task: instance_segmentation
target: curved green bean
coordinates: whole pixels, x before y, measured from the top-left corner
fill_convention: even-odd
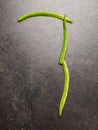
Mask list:
[[[38,11],[36,12],[31,12],[24,15],[18,18],[19,23],[20,22],[28,18],[38,16],[47,16],[57,18],[61,20],[64,20],[64,15],[62,15],[58,13],[51,12],[45,11]],[[66,17],[66,22],[72,23],[72,20],[70,18]]]
[[[63,63],[62,66],[63,64],[64,77],[64,87],[61,99],[59,107],[59,116],[61,117],[64,106],[65,105],[68,93],[69,85],[69,73],[67,65],[65,61],[63,59]]]
[[[68,36],[66,22],[66,16],[64,17],[63,26],[63,33],[64,37],[63,44],[60,56],[59,62],[62,66],[63,64],[64,78],[64,87],[63,92],[60,103],[59,108],[59,116],[63,115],[62,114],[63,109],[66,102],[68,92],[69,84],[69,73],[67,65],[65,61],[64,60],[65,57],[67,52],[68,42]]]

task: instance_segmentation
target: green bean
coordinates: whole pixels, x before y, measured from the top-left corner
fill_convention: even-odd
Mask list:
[[[68,92],[69,84],[69,73],[67,65],[65,61],[64,60],[64,59],[66,55],[68,44],[68,36],[66,24],[66,16],[64,17],[63,26],[63,33],[64,37],[63,44],[60,56],[59,61],[60,64],[63,65],[64,77],[64,87],[61,99],[59,107],[59,116],[61,117],[64,106],[66,102]]]
[[[59,63],[63,66],[64,76],[64,87],[60,103],[59,108],[59,116],[63,115],[62,114],[63,109],[66,102],[67,94],[68,96],[69,81],[69,73],[67,65],[65,61],[64,60],[64,59],[66,55],[68,43],[68,35],[67,31],[66,22],[72,23],[72,20],[69,18],[60,14],[52,12],[39,11],[37,12],[32,12],[24,15],[18,18],[19,23],[20,22],[28,18],[38,16],[47,16],[57,18],[61,20],[63,20],[63,34],[64,36],[62,49],[60,54]]]
[[[63,61],[66,55],[68,43],[68,36],[66,22],[66,16],[64,16],[63,27],[63,35],[64,37],[63,44],[60,56],[59,63],[62,64],[63,64]]]
[[[63,63],[62,66],[63,64],[64,77],[64,87],[63,92],[60,103],[59,108],[59,116],[61,117],[64,106],[65,105],[68,93],[69,83],[69,73],[67,65],[65,61],[63,59]]]
[[[52,12],[40,11],[36,11],[38,12],[34,12],[28,13],[18,18],[19,23],[20,22],[28,18],[36,16],[47,16],[57,18],[61,20],[64,20],[64,16],[60,14]],[[71,19],[66,17],[66,21],[70,23],[72,23],[72,20]]]

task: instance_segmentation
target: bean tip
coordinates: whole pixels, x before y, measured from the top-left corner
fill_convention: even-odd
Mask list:
[[[59,115],[60,119],[62,115],[62,111],[60,110],[59,110]]]
[[[16,20],[19,22],[21,22],[21,19],[19,18]]]

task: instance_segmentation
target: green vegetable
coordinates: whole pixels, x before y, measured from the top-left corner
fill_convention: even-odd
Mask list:
[[[28,18],[36,16],[47,16],[57,18],[61,20],[64,20],[64,16],[60,14],[52,12],[40,11],[36,12],[32,12],[24,15],[18,18],[19,23],[20,22]],[[72,23],[72,20],[66,17],[66,22]]]
[[[63,44],[60,56],[59,63],[62,64],[63,64],[63,61],[66,55],[68,43],[68,36],[66,24],[66,16],[64,16],[63,25],[63,38],[64,36]]]
[[[24,15],[18,18],[19,23],[20,22],[28,18],[38,16],[47,16],[57,18],[61,20],[63,20],[63,34],[64,36],[62,49],[60,54],[59,63],[63,66],[64,76],[64,87],[60,103],[59,108],[59,116],[61,117],[64,106],[65,105],[68,93],[69,83],[69,73],[67,65],[65,61],[64,60],[64,59],[66,55],[68,43],[68,34],[66,24],[66,22],[72,23],[72,20],[69,18],[60,14],[52,12],[39,11],[37,12],[32,12]]]
[[[63,44],[60,56],[59,62],[62,66],[63,64],[64,78],[64,87],[63,92],[60,103],[59,108],[59,116],[63,115],[62,114],[63,109],[66,101],[68,92],[69,84],[69,73],[67,65],[65,61],[64,60],[64,59],[66,55],[68,44],[68,36],[66,24],[66,16],[64,17],[63,26],[63,33],[64,37]]]
[[[64,87],[63,92],[60,103],[59,108],[59,116],[63,115],[62,114],[63,109],[66,102],[67,97],[68,93],[69,83],[69,73],[67,65],[65,61],[63,59],[63,64],[64,78]]]

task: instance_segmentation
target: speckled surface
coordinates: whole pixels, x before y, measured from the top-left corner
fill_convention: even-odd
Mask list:
[[[32,0],[27,1],[21,0],[2,0],[0,3],[0,130],[98,130],[98,35],[98,19],[97,14],[98,4],[97,0],[85,0],[87,1],[75,0],[58,1],[52,0],[37,0],[33,2]],[[63,72],[62,68],[58,63],[59,56],[62,45],[63,40],[63,36],[62,21],[53,18],[39,17],[29,19],[20,23],[17,22],[17,18],[25,13],[40,10],[45,10],[66,14],[74,20],[74,24],[68,24],[69,40],[69,45],[66,60],[68,64],[70,73],[70,87],[66,105],[64,109],[62,118],[58,118],[58,108],[63,88]]]

